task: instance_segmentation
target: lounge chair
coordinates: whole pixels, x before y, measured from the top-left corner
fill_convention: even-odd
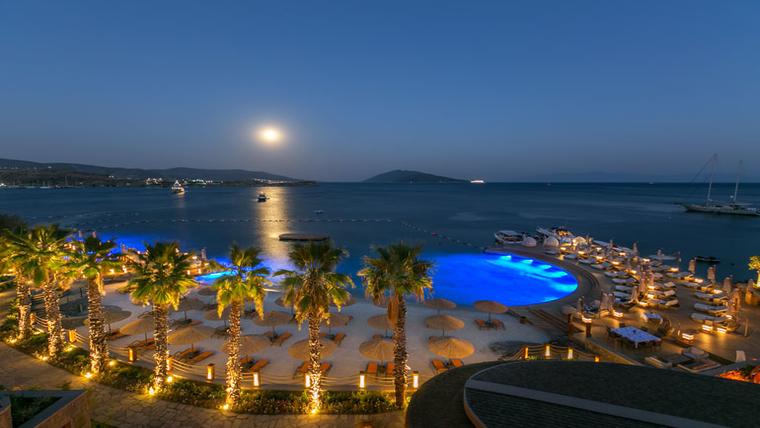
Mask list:
[[[386,365],[385,372],[387,376],[391,376],[395,375],[395,363],[393,362],[391,362]]]
[[[253,318],[256,316],[257,312],[255,309],[251,309],[249,310],[245,310],[243,316],[245,318]]]
[[[136,341],[132,343],[127,346],[128,348],[132,348],[139,349],[144,348],[155,347],[155,339],[153,338],[148,338],[150,339],[140,341]]]
[[[497,328],[505,329],[505,326],[500,320],[496,319],[490,319],[491,323]]]
[[[212,336],[228,337],[229,335],[229,327],[219,326],[220,327],[216,327],[214,332]]]
[[[174,354],[173,357],[177,360],[182,360],[198,353],[200,351],[196,348],[192,347],[183,351],[179,351]]]
[[[452,359],[451,362],[454,368],[462,367],[464,365],[462,361],[459,359]]]
[[[445,365],[441,360],[435,359],[433,361],[432,359],[432,364],[437,374],[440,373],[447,371],[447,367]]]
[[[703,300],[710,302],[720,302],[726,300],[727,300],[727,295],[724,293],[712,294],[714,293],[695,293],[695,295],[698,299]]]
[[[722,315],[726,312],[728,308],[727,306],[707,305],[708,304],[695,303],[694,308],[698,311],[707,313],[713,315],[718,314]]]
[[[692,313],[691,319],[699,323],[709,325],[719,324],[724,322],[728,319],[724,316],[720,316],[720,317],[708,315],[700,313]]]
[[[244,356],[246,357],[241,357],[239,360],[239,364],[242,366],[249,365],[247,364],[252,364],[254,361],[254,359],[249,356]]]
[[[337,336],[336,334],[332,340],[339,346],[344,338],[346,337],[346,334],[342,333],[338,333]]]
[[[682,369],[691,373],[698,373],[704,371],[713,369],[718,367],[719,365],[717,362],[711,361],[709,362],[695,362],[688,364],[678,364],[677,367]]]
[[[380,334],[374,334],[372,337],[372,339],[381,339],[384,337]]]
[[[367,364],[365,371],[367,375],[377,376],[378,372],[378,364],[375,362],[371,362]]]
[[[268,360],[264,359],[260,360],[259,360],[247,371],[256,372],[254,371],[259,371],[265,367],[269,362]]]
[[[125,337],[128,335],[121,333],[119,329],[112,329],[107,335],[107,339],[110,340],[114,340]]]
[[[305,361],[298,367],[297,367],[294,373],[293,377],[295,378],[299,376],[307,373],[309,365],[309,361]]]
[[[331,367],[331,363],[330,363],[325,362],[321,363],[321,372],[322,376],[325,376],[330,369]]]
[[[650,356],[645,358],[645,362],[655,367],[663,369],[667,369],[672,367],[672,362],[668,362],[663,360],[656,356]]]
[[[490,329],[491,327],[487,325],[485,321],[481,319],[477,319],[475,320],[477,324],[477,325],[480,330],[486,329]]]
[[[271,340],[271,345],[274,346],[281,346],[283,342],[291,336],[291,333],[284,333]]]
[[[214,354],[214,352],[212,351],[207,351],[202,353],[201,353],[193,357],[189,358],[189,362],[196,363],[208,358]]]

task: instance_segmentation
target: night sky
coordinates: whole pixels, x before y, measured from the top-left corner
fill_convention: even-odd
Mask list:
[[[593,171],[657,176],[692,175],[716,152],[727,174],[741,157],[748,166],[760,163],[760,1],[568,1],[426,2],[416,1],[122,2],[102,1],[2,1],[0,7],[0,157],[45,162],[75,162],[114,166],[156,168],[183,166],[206,168],[243,168],[317,180],[356,181],[393,169],[414,169],[453,177],[494,181],[523,180],[548,172],[573,174]],[[282,133],[277,143],[262,142],[256,133],[269,126]]]

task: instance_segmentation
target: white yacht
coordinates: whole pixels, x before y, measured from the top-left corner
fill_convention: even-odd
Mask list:
[[[681,202],[676,204],[683,206],[689,212],[698,212],[716,214],[722,214],[748,216],[760,216],[759,209],[752,204],[738,202],[737,200],[741,169],[742,165],[741,160],[737,172],[737,176],[734,194],[730,202],[725,202],[715,201],[711,199],[711,195],[715,169],[717,162],[717,154],[710,159],[711,167],[711,174],[708,188],[707,197],[705,203],[691,203]]]
[[[258,202],[266,202],[268,198],[264,192],[260,192],[257,199]]]
[[[184,194],[185,192],[185,190],[178,180],[175,180],[175,182],[172,186],[171,189],[174,194]]]
[[[501,245],[516,244],[521,244],[523,240],[523,234],[510,230],[501,230],[494,233],[494,236],[497,244]]]

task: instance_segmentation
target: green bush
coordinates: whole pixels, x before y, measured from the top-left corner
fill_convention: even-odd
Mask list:
[[[307,409],[308,400],[305,392],[301,393],[282,391],[244,391],[241,395],[240,405],[231,410],[241,413],[262,414],[301,414],[306,413]]]
[[[224,386],[220,385],[202,383],[184,379],[177,379],[167,385],[157,396],[162,399],[169,401],[173,401],[202,407],[213,408],[219,408],[223,403],[226,396]]]
[[[141,393],[148,389],[151,384],[153,372],[147,368],[117,362],[113,366],[109,366],[104,372],[98,375],[97,380],[99,382],[115,388]]]
[[[330,414],[369,414],[385,412],[394,410],[394,400],[390,393],[386,393],[373,391],[342,391],[336,392],[330,391],[326,391],[323,396],[323,412]]]
[[[54,397],[21,397],[12,395],[10,396],[11,408],[11,416],[14,427],[18,427],[57,401],[60,398]]]

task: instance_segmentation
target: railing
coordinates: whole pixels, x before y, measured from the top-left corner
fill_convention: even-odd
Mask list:
[[[513,361],[533,359],[557,359],[583,361],[600,361],[600,356],[570,347],[547,344],[543,345],[524,346],[515,354],[499,358],[499,361]],[[325,389],[368,388],[384,390],[392,390],[395,382],[393,375],[374,374],[370,375],[363,372],[341,377],[323,376],[322,382]],[[256,372],[243,372],[241,381],[245,388],[261,388],[282,386],[291,387],[306,387],[309,381],[307,374],[284,375]],[[200,379],[213,383],[222,383],[226,377],[226,370],[224,366],[217,368],[215,364],[195,365],[169,357],[167,363],[170,374]],[[137,349],[132,347],[120,347],[108,343],[109,353],[122,362],[132,364],[136,362],[139,353]],[[406,382],[414,390],[434,376],[416,372],[406,372]],[[89,349],[89,337],[72,330],[66,330],[67,337],[71,345]],[[33,321],[36,328],[43,332],[47,330],[47,321],[37,316]],[[154,355],[141,360],[155,364]]]

